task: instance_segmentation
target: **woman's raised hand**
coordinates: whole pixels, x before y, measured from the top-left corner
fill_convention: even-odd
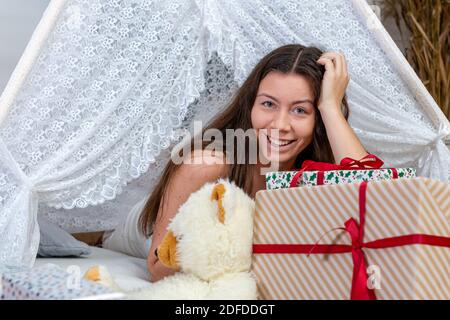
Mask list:
[[[322,84],[321,92],[318,104],[318,107],[321,113],[331,111],[341,111],[340,107],[350,79],[348,73],[346,60],[343,54],[335,52],[326,52],[316,61],[320,64],[325,66],[325,72]]]

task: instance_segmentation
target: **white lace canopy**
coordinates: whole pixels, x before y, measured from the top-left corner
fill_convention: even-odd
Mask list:
[[[253,0],[249,1],[229,0],[220,1],[208,0],[53,0],[45,14],[0,100],[0,107],[3,117],[0,127],[0,264],[9,267],[29,267],[33,265],[39,240],[36,216],[38,212],[67,230],[73,232],[113,229],[121,215],[149,193],[169,157],[169,151],[195,119],[208,120],[220,111],[260,58],[275,48],[288,43],[298,43],[317,46],[325,50],[342,51],[347,57],[351,79],[348,95],[351,113],[350,123],[366,148],[379,156],[390,166],[417,166],[419,174],[447,181],[450,177],[450,152],[443,139],[450,134],[450,125],[366,3],[361,0]]]

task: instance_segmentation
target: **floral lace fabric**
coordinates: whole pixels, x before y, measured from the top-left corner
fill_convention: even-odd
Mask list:
[[[407,86],[371,34],[369,26],[358,14],[349,0],[304,1],[274,0],[237,1],[187,0],[158,1],[147,0],[67,0],[53,29],[0,127],[0,263],[15,266],[32,265],[38,244],[37,229],[35,222],[37,211],[70,232],[114,229],[119,218],[151,191],[169,157],[169,150],[183,135],[194,119],[207,121],[221,110],[260,58],[273,49],[284,44],[297,43],[317,46],[325,50],[342,51],[347,57],[351,78],[348,93],[351,112],[350,123],[369,152],[377,154],[390,166],[409,166],[418,168],[418,174],[450,181],[450,152],[441,139],[450,133],[448,122],[438,125],[427,113],[424,105],[418,102],[413,88]]]

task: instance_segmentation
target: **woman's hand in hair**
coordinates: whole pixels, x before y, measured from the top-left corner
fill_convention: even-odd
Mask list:
[[[318,106],[321,113],[326,112],[341,112],[341,105],[350,79],[348,73],[346,60],[343,54],[334,52],[325,52],[316,62],[325,66],[325,70]]]
[[[321,95],[319,101],[318,107],[327,132],[327,136],[331,146],[336,163],[339,163],[345,157],[349,157],[355,159],[360,159],[368,154],[350,126],[341,111],[341,106],[349,80],[347,68],[347,64],[343,55],[338,53],[328,52],[323,54],[317,62],[325,66],[326,69],[322,83]]]

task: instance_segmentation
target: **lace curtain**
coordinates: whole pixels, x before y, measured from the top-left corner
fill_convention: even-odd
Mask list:
[[[41,36],[40,44],[26,48],[36,56],[20,62],[15,73],[23,76],[20,82],[14,75],[0,102],[0,107],[5,115],[0,127],[0,264],[9,267],[29,267],[33,265],[38,244],[37,211],[71,232],[112,229],[133,204],[148,195],[168,159],[171,147],[180,140],[194,119],[208,120],[220,111],[260,58],[273,49],[286,43],[301,43],[344,52],[348,60],[351,79],[348,94],[351,111],[350,123],[367,149],[383,158],[388,166],[416,166],[421,174],[446,181],[450,179],[450,152],[442,140],[450,133],[448,121],[437,111],[437,107],[412,71],[398,65],[406,62],[393,57],[379,41],[391,42],[387,35],[378,36],[381,26],[374,28],[366,2],[345,0],[308,1],[268,0],[237,1],[185,0],[176,1],[130,0],[54,0],[51,5],[55,9],[43,17],[55,20],[44,36],[35,33],[34,38]]]

